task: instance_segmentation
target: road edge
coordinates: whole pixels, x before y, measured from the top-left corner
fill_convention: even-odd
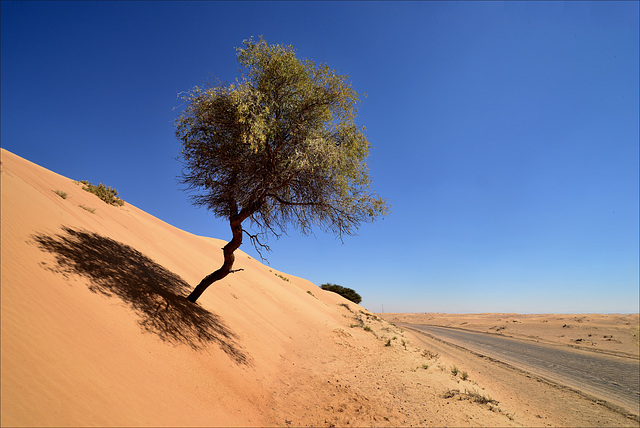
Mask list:
[[[515,371],[527,377],[546,384],[552,387],[559,389],[573,392],[596,404],[602,405],[610,410],[619,414],[637,423],[640,423],[640,415],[635,414],[620,406],[605,400],[596,397],[583,391],[570,387],[536,374],[532,373],[491,357],[436,337],[431,334],[409,326],[404,323],[393,323],[397,326],[411,331],[415,334],[421,334],[441,343],[445,344],[454,348],[468,352],[476,356],[501,366]],[[472,331],[474,330],[465,330],[469,332],[478,333],[491,334],[491,333]],[[442,327],[444,326],[433,325],[436,327]],[[515,339],[520,339],[516,337],[509,337]],[[445,327],[448,328],[456,328],[454,327]]]

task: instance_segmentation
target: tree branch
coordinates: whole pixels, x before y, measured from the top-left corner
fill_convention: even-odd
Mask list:
[[[261,242],[260,241],[258,235],[260,234],[251,235],[247,230],[243,229],[243,232],[247,234],[250,239],[252,244],[258,253],[260,257],[263,261],[268,262],[266,258],[263,255],[260,249],[261,248],[262,248],[268,252],[272,251],[268,245]]]

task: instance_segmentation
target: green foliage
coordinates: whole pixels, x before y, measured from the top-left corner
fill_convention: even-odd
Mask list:
[[[463,381],[468,379],[468,373],[466,371],[462,371],[461,374],[461,378]]]
[[[118,191],[101,183],[97,186],[85,180],[81,180],[80,183],[84,184],[83,189],[84,190],[94,194],[106,203],[108,204],[121,206],[124,205],[124,201],[118,197]]]
[[[307,235],[315,225],[340,236],[354,234],[361,222],[371,221],[388,211],[385,201],[371,192],[366,160],[370,145],[363,128],[355,124],[359,94],[352,88],[348,76],[338,74],[327,66],[307,59],[299,60],[292,46],[269,45],[261,38],[245,40],[242,47],[237,49],[242,75],[231,84],[210,83],[203,87],[196,86],[183,97],[185,108],[176,121],[176,135],[182,145],[180,158],[183,164],[182,182],[191,193],[193,205],[207,207],[218,217],[243,221],[248,218],[262,233],[278,234],[291,225]],[[250,235],[254,244],[262,245],[255,236]]]
[[[454,365],[451,369],[451,372],[453,376],[457,376],[457,375],[459,371],[457,367],[455,366]]]
[[[349,300],[357,304],[359,304],[362,300],[361,296],[355,291],[353,289],[330,283],[326,283],[321,285],[321,289],[339,294]]]
[[[55,190],[54,193],[55,193],[63,199],[66,199],[68,196],[69,195],[65,192],[60,190]]]

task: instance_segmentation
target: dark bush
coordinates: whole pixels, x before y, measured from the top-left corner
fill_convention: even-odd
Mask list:
[[[321,285],[321,289],[332,292],[336,293],[357,304],[359,304],[362,300],[361,296],[355,291],[353,289],[330,283],[326,283]]]

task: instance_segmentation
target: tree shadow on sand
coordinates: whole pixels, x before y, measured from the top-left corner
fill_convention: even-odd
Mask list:
[[[185,297],[190,290],[189,285],[180,277],[161,266],[132,247],[95,233],[63,227],[65,234],[53,236],[38,234],[32,237],[42,249],[55,255],[57,267],[52,270],[66,275],[75,273],[91,280],[89,287],[91,291],[109,296],[119,297],[131,307],[140,318],[139,323],[144,330],[158,335],[162,340],[172,343],[184,343],[197,350],[209,342],[217,343],[237,364],[248,364],[248,358],[236,341],[236,336],[225,324],[221,318],[198,305],[190,302]]]

